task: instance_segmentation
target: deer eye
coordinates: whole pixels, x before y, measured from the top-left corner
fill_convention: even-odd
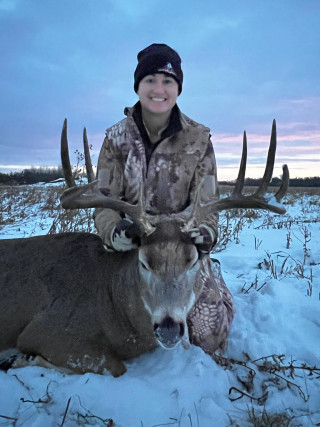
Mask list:
[[[198,262],[199,258],[195,259],[191,265],[190,269],[192,269],[194,266],[195,268],[195,266]]]
[[[193,255],[193,256],[188,257],[187,260],[186,259],[188,266],[189,264],[189,269],[192,269],[197,263],[199,259],[199,255],[197,250],[196,250]]]
[[[140,264],[143,269],[147,271],[150,271],[146,264],[142,261],[140,259]]]

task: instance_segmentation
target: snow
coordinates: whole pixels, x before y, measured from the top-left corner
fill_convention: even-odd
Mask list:
[[[320,199],[318,195],[289,195],[286,202],[287,214],[280,216],[262,212],[237,211],[232,215],[221,215],[221,234],[229,237],[221,243],[213,257],[220,260],[224,278],[234,297],[236,312],[228,340],[229,344],[223,359],[218,363],[194,345],[188,350],[179,347],[169,351],[161,348],[127,362],[127,373],[118,379],[107,374],[66,375],[55,370],[31,366],[0,372],[0,425],[39,426],[112,425],[111,418],[117,426],[199,426],[203,427],[240,425],[313,426],[320,422],[320,254],[319,250],[320,228]],[[28,237],[47,233],[62,215],[58,208],[58,197],[62,187],[56,186],[50,196],[52,200],[48,209],[48,186],[33,186],[34,200],[28,203],[23,188],[20,194],[13,194],[9,189],[1,190],[0,238]]]

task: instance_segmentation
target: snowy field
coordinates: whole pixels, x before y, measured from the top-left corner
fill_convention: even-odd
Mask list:
[[[225,280],[234,297],[236,313],[231,330],[228,349],[223,358],[212,359],[196,346],[187,351],[181,347],[168,351],[159,348],[127,363],[127,374],[116,379],[107,374],[64,375],[55,371],[38,367],[30,367],[0,372],[0,426],[52,427],[57,426],[111,426],[134,427],[169,426],[193,427],[256,426],[320,426],[320,191],[309,194],[292,189],[286,200],[287,213],[282,216],[256,211],[235,211],[221,215],[220,226],[221,239],[214,257],[220,260]],[[91,212],[65,213],[59,209],[57,200],[62,189],[61,185],[38,185],[26,187],[0,187],[0,239],[26,237],[55,232],[86,229],[94,232]]]

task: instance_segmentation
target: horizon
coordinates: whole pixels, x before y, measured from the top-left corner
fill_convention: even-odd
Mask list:
[[[280,177],[283,163],[288,164],[291,178],[318,177],[320,168],[320,54],[320,33],[318,29],[320,14],[320,3],[316,0],[310,0],[306,6],[304,2],[290,0],[261,2],[231,0],[227,3],[186,0],[160,4],[154,0],[138,0],[133,4],[126,0],[97,0],[93,3],[77,0],[76,7],[74,0],[47,0],[44,4],[33,0],[0,0],[0,7],[2,66],[0,70],[1,100],[0,172],[8,173],[17,169],[60,165],[60,137],[63,121],[67,116],[71,161],[75,163],[75,149],[82,151],[82,128],[87,127],[89,142],[92,146],[93,163],[96,163],[106,128],[122,120],[124,107],[132,105],[139,99],[133,89],[133,74],[137,63],[136,54],[151,43],[167,43],[181,55],[184,75],[183,91],[177,102],[181,111],[196,121],[210,127],[216,156],[219,181],[236,179],[241,158],[243,130],[247,131],[248,145],[247,178],[262,178],[266,161],[273,118],[277,121],[278,145],[275,162],[274,177]]]
[[[0,168],[0,173],[6,174],[8,175],[16,173],[20,173],[26,170],[42,170],[40,169],[47,170],[57,170],[62,167],[62,165],[50,166],[43,166],[41,165],[37,166],[29,165],[20,167],[16,165],[10,165],[6,168]],[[289,179],[290,181],[294,180],[298,180],[300,179],[305,180],[320,179],[320,174],[316,175],[303,177],[290,177]],[[224,183],[224,182],[229,183],[236,183],[236,176],[235,178],[225,179],[218,179],[219,182]],[[258,180],[262,179],[262,174],[260,177],[254,178],[250,176],[245,176],[245,181],[246,179],[253,180]],[[273,179],[282,179],[282,174],[276,177],[273,173],[270,183],[271,183]],[[83,174],[86,176],[85,166],[83,165],[79,168],[84,170],[79,174]],[[93,170],[96,174],[97,167],[96,165],[93,165]],[[72,166],[75,167],[77,166]]]

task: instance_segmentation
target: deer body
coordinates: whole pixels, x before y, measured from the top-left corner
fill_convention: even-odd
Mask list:
[[[0,255],[2,263],[0,278],[0,350],[14,347],[27,354],[39,355],[55,365],[68,368],[76,372],[94,371],[101,372],[106,368],[115,376],[123,374],[126,370],[122,362],[151,350],[161,343],[170,348],[183,339],[188,340],[187,316],[201,290],[201,282],[198,278],[202,263],[195,256],[195,247],[189,242],[179,242],[171,233],[178,228],[171,225],[170,231],[163,237],[161,245],[156,243],[159,239],[156,235],[149,237],[141,249],[128,252],[112,253],[106,252],[100,238],[90,233],[70,233],[0,241]],[[144,267],[140,266],[139,257],[143,259]],[[194,259],[197,265],[193,268]]]
[[[40,355],[55,365],[69,368],[75,371],[82,372],[89,370],[102,372],[105,367],[118,376],[126,370],[120,360],[125,360],[150,350],[157,345],[149,315],[139,297],[137,273],[133,268],[135,253],[121,253],[111,254],[106,252],[99,237],[94,235],[83,233],[69,233],[25,239],[4,240],[0,242],[1,259],[10,273],[5,275],[1,274],[0,309],[0,350],[11,347],[17,348],[24,353]],[[132,341],[135,345],[127,345]]]

